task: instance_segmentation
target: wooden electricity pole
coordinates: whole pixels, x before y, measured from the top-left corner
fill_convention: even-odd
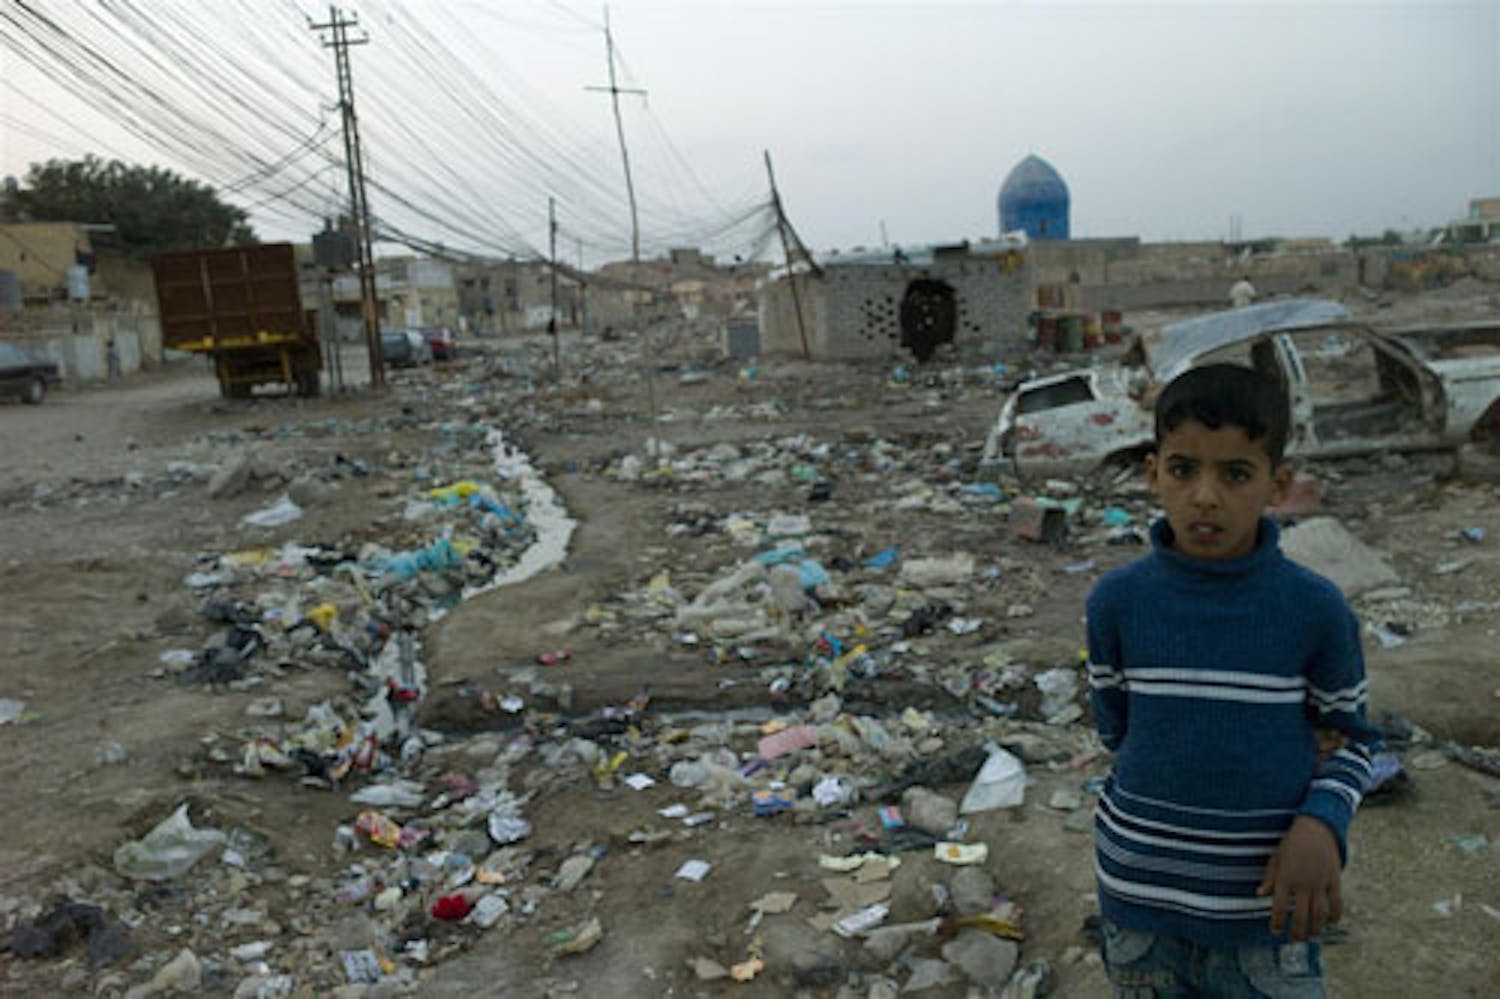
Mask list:
[[[585,87],[586,90],[607,92],[611,95],[613,112],[621,152],[631,220],[632,260],[632,282],[638,285],[642,283],[640,268],[640,243],[637,205],[619,103],[620,93],[634,93],[644,97],[647,92],[641,89],[620,88],[617,84],[613,43],[607,5],[605,11],[605,33],[608,69],[610,83],[608,87]],[[652,434],[656,431],[658,414],[654,384],[654,366],[656,362],[648,324],[641,323],[639,305],[635,297],[637,291],[630,291],[633,317],[642,334],[649,408]]]
[[[344,17],[336,6],[330,6],[329,22],[322,24],[308,23],[311,30],[332,32],[332,38],[323,40],[324,47],[334,49],[350,194],[351,213],[356,229],[363,323],[370,366],[371,386],[377,390],[385,388],[385,375],[381,347],[376,280],[371,243],[371,220],[364,176],[362,153],[356,118],[349,47],[368,43],[368,36],[351,39],[347,29],[358,25],[356,16]]]
[[[549,219],[549,263],[550,285],[550,308],[549,329],[552,334],[554,362],[553,369],[554,381],[561,382],[560,361],[560,335],[557,296],[558,291],[557,274],[557,254],[556,247],[557,227],[555,207],[555,198],[549,197],[548,207]]]
[[[772,197],[772,203],[776,216],[777,227],[786,260],[787,276],[792,295],[797,324],[803,350],[804,360],[810,360],[810,349],[796,277],[788,234],[788,227],[776,183],[770,155],[767,149],[764,156]]]

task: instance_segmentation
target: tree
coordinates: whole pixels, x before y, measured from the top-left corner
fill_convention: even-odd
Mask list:
[[[130,255],[146,258],[168,250],[208,248],[257,242],[245,211],[221,201],[213,188],[159,167],[141,167],[89,155],[78,161],[51,160],[29,167],[24,188],[16,196],[21,215],[34,221],[65,221],[115,224],[118,243]]]

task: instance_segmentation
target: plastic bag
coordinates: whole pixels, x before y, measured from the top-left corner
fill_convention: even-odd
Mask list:
[[[990,755],[982,766],[973,783],[960,804],[960,814],[967,814],[1001,808],[1015,807],[1023,803],[1027,778],[1023,763],[1010,753],[990,742],[986,748]]]
[[[195,829],[188,818],[188,806],[184,803],[168,818],[159,824],[140,840],[123,843],[114,853],[115,869],[125,877],[140,880],[163,881],[178,877],[225,840],[225,834],[219,830]]]

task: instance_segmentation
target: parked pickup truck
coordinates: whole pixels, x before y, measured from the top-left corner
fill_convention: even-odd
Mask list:
[[[1321,458],[1384,452],[1451,448],[1485,433],[1500,433],[1500,320],[1456,325],[1380,330],[1356,323],[1340,303],[1323,300],[1294,300],[1266,303],[1185,320],[1139,337],[1118,362],[1023,382],[1006,401],[986,443],[985,463],[1011,467],[1023,477],[1072,476],[1137,461],[1153,446],[1153,404],[1159,389],[1188,368],[1219,362],[1243,363],[1280,380],[1288,391],[1291,432],[1287,449],[1289,456]]]

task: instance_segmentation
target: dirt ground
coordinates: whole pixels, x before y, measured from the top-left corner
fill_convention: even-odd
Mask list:
[[[202,993],[231,995],[248,970],[225,953],[230,945],[269,935],[297,961],[297,994],[330,994],[343,975],[327,942],[363,916],[356,906],[330,916],[303,892],[348,863],[330,852],[336,829],[359,811],[346,797],[281,779],[246,780],[211,762],[212,746],[234,747],[251,701],[272,693],[297,710],[348,689],[342,671],[284,667],[249,690],[210,690],[161,675],[162,651],[200,643],[209,630],[184,579],[204,555],[247,545],[240,517],[275,498],[263,490],[210,500],[202,480],[173,462],[212,466],[249,442],[272,461],[326,469],[343,460],[404,469],[423,455],[464,394],[487,400],[497,364],[542,356],[545,344],[506,342],[447,369],[399,375],[389,395],[223,403],[199,366],[184,363],[110,387],[58,392],[41,407],[1,407],[0,697],[24,700],[28,713],[0,729],[0,773],[9,824],[0,847],[0,929],[52,897],[135,897],[138,955],[108,970],[90,970],[79,951],[35,961],[0,952],[0,992],[12,995],[115,994],[143,981],[189,940],[205,964]],[[956,655],[1009,644],[1034,663],[1076,664],[1083,599],[1094,578],[1140,550],[1075,539],[1053,549],[1013,538],[1001,508],[896,502],[924,487],[967,480],[1004,393],[980,373],[939,365],[894,382],[889,367],[770,363],[747,381],[735,363],[698,363],[701,381],[673,365],[712,356],[704,343],[666,353],[654,387],[666,419],[650,434],[642,379],[611,371],[609,357],[565,340],[564,356],[585,359],[555,388],[543,377],[510,379],[490,407],[537,463],[580,524],[563,564],[537,578],[466,600],[425,635],[432,689],[422,723],[457,740],[509,737],[520,721],[479,708],[475,690],[501,690],[544,649],[567,645],[573,656],[547,676],[572,685],[566,716],[582,719],[650,688],[650,736],[702,724],[755,725],[802,709],[770,698],[757,664],[715,658],[652,629],[585,627],[586,612],[670,569],[674,582],[706,583],[747,554],[718,536],[679,528],[705,513],[813,513],[862,555],[899,542],[907,557],[962,551],[1003,570],[967,597],[964,613],[985,619],[980,634],[942,647]],[[1500,747],[1500,487],[1455,478],[1450,455],[1353,459],[1312,468],[1326,484],[1325,510],[1392,561],[1406,592],[1356,605],[1365,619],[1410,633],[1393,649],[1366,635],[1374,715],[1394,711],[1432,735],[1406,752],[1411,791],[1356,818],[1345,885],[1346,922],[1324,951],[1331,996],[1487,996],[1500,994],[1500,820],[1495,781],[1434,751],[1441,742]],[[666,758],[642,741],[627,768],[653,773],[658,784],[643,791],[550,775],[529,761],[530,883],[543,887],[563,859],[593,848],[598,863],[572,893],[537,891],[535,911],[479,935],[457,954],[423,968],[413,988],[421,995],[711,996],[862,995],[887,966],[804,922],[821,898],[818,854],[850,852],[874,805],[821,821],[752,817],[748,805],[640,846],[631,834],[665,826],[656,809],[694,798],[665,779]],[[1066,754],[1028,767],[1032,784],[1022,809],[976,815],[969,838],[989,844],[988,871],[1025,914],[1021,962],[1046,961],[1055,996],[1109,995],[1083,921],[1094,911],[1090,841],[1047,804],[1051,791],[1105,772],[1102,760],[1069,768]],[[277,873],[238,888],[275,919],[206,944],[186,892],[131,889],[110,868],[114,847],[148,829],[184,800],[198,821],[249,826],[265,836]],[[851,468],[814,511],[800,482],[623,480],[605,470],[655,436],[684,451],[728,441],[746,445],[804,434],[862,446],[881,438],[922,462]],[[391,477],[341,478],[331,499],[265,537],[279,541],[389,536]],[[934,711],[947,746],[975,723],[948,695],[925,684],[882,687],[879,711],[898,715],[908,704]],[[908,900],[952,873],[923,853],[909,853],[895,877],[894,900]],[[703,956],[729,967],[759,949],[767,968],[754,983],[701,982],[686,963]],[[579,957],[552,958],[547,935],[597,916],[604,939]],[[1492,302],[1487,292],[1471,301],[1400,299],[1391,314],[1453,318]],[[747,932],[751,901],[773,890],[797,892],[797,906]],[[702,884],[672,876],[694,857],[714,865]],[[1042,736],[1083,749],[1086,727]],[[1029,616],[1006,617],[1018,599],[1032,605]],[[1479,544],[1459,537],[1466,527],[1486,532]],[[968,780],[936,788],[959,797]],[[957,984],[926,995],[966,995]]]

